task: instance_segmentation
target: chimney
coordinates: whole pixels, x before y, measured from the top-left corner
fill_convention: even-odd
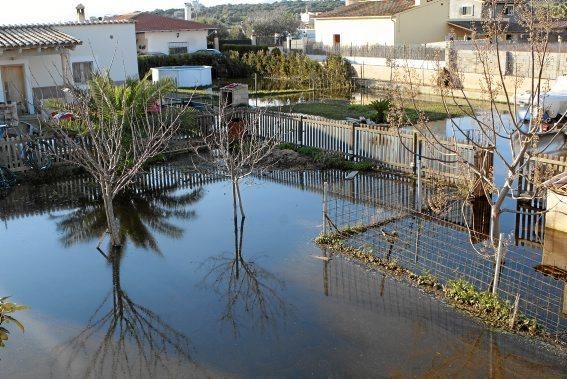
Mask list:
[[[78,21],[82,23],[85,22],[85,6],[82,4],[78,4],[76,7],[77,17],[78,15]]]
[[[192,20],[193,12],[193,8],[191,3],[187,2],[186,4],[185,2],[185,20],[189,20],[188,21]]]

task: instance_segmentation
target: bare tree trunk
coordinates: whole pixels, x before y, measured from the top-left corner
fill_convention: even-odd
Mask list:
[[[233,203],[233,210],[235,227],[236,229],[238,213],[237,212],[237,198],[236,183],[233,179],[232,184]]]
[[[103,186],[103,192],[102,194],[107,221],[108,229],[110,235],[111,241],[111,245],[114,247],[119,247],[121,244],[118,224],[114,213],[113,200],[107,185]]]
[[[236,190],[238,198],[239,206],[242,219],[244,220],[246,217],[244,210],[241,194],[239,185],[239,181],[237,178],[236,182],[235,187],[236,185]]]

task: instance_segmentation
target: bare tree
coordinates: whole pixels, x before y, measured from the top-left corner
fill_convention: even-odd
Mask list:
[[[549,46],[553,33],[554,17],[550,7],[556,2],[549,0],[515,0],[514,5],[515,23],[523,29],[526,39],[522,46],[523,64],[530,68],[527,78],[513,71],[519,68],[510,63],[517,53],[507,40],[510,25],[496,0],[485,1],[484,17],[473,34],[471,43],[476,63],[476,75],[482,90],[482,101],[473,101],[463,85],[468,78],[463,66],[450,57],[445,67],[439,69],[439,75],[433,84],[440,96],[455,136],[475,148],[482,160],[493,156],[504,167],[503,178],[495,177],[492,166],[486,162],[476,162],[454,144],[443,141],[436,134],[425,114],[421,111],[417,99],[419,81],[408,67],[402,70],[405,83],[394,91],[394,110],[390,121],[399,128],[411,125],[429,145],[441,152],[436,158],[423,156],[423,160],[434,159],[439,163],[457,165],[460,169],[466,188],[466,197],[471,198],[480,189],[490,204],[491,214],[490,240],[495,248],[498,244],[500,232],[500,217],[505,212],[516,212],[516,209],[505,208],[506,198],[529,200],[541,195],[543,189],[544,175],[528,171],[530,158],[553,144],[565,129],[565,112],[554,120],[549,130],[557,132],[543,141],[541,126],[547,106],[543,100],[547,82],[543,73],[550,63]],[[527,113],[521,113],[516,100],[527,87],[531,94],[526,104]],[[534,190],[529,193],[514,192],[514,186],[519,181],[529,182]],[[456,120],[455,113],[471,117],[474,133]],[[418,121],[413,123],[405,114],[404,108],[416,108],[419,114]]]
[[[222,299],[226,303],[220,320],[226,322],[231,326],[235,336],[237,335],[239,326],[244,323],[263,329],[276,326],[278,319],[284,320],[288,314],[290,306],[285,301],[281,294],[285,286],[283,281],[262,267],[254,260],[246,259],[243,254],[244,227],[246,221],[242,218],[239,225],[236,214],[234,220],[234,256],[228,256],[223,255],[211,257],[205,261],[205,265],[210,266],[203,280],[204,284],[211,287]]]
[[[266,113],[259,111],[239,111],[229,107],[225,104],[221,104],[212,124],[201,129],[198,135],[203,144],[194,144],[192,148],[197,159],[195,165],[198,170],[212,171],[223,175],[232,181],[233,205],[235,210],[239,207],[241,217],[246,218],[240,188],[242,180],[254,173],[265,169],[270,166],[267,160],[284,136],[283,132],[279,127],[277,120],[273,119],[271,124],[265,122],[263,117]]]
[[[66,359],[65,370],[68,377],[73,377],[78,374],[73,370],[76,363],[82,371],[80,377],[114,377],[118,376],[135,377],[154,377],[164,373],[168,376],[176,376],[171,372],[175,367],[189,364],[193,370],[198,370],[191,357],[191,341],[188,337],[163,320],[157,313],[146,307],[135,302],[121,286],[120,268],[124,254],[123,248],[111,247],[108,253],[98,250],[112,268],[112,290],[98,306],[90,318],[86,327],[76,336],[56,348],[58,359]],[[86,363],[82,360],[86,358]]]
[[[148,161],[165,151],[170,143],[180,131],[187,111],[187,107],[173,108],[162,108],[162,97],[175,88],[171,82],[153,84],[145,78],[139,81],[130,81],[121,85],[114,84],[108,75],[97,75],[91,80],[87,91],[74,89],[74,101],[66,106],[66,110],[73,114],[73,121],[52,122],[51,126],[64,145],[65,153],[59,155],[64,159],[86,170],[100,185],[111,242],[113,246],[120,246],[121,242],[119,230],[112,202],[116,195],[127,187]]]

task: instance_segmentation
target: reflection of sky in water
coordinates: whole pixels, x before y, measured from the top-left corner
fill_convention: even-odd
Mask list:
[[[210,258],[230,259],[235,255],[230,186],[224,182],[207,185],[201,199],[185,207],[195,215],[189,219],[172,215],[167,221],[183,229],[181,236],[164,235],[152,227],[152,219],[145,219],[145,225],[156,240],[162,255],[129,243],[119,264],[120,288],[134,302],[158,314],[163,322],[190,338],[191,356],[202,368],[218,374],[295,376],[316,373],[323,376],[349,373],[363,376],[401,374],[409,376],[431,369],[432,361],[441,358],[463,363],[467,358],[463,352],[473,349],[474,365],[469,365],[466,372],[476,376],[484,376],[490,371],[485,356],[492,341],[498,343],[500,351],[529,360],[529,365],[509,358],[502,363],[508,372],[531,374],[537,362],[553,362],[528,346],[498,335],[493,336],[472,322],[407,286],[387,280],[382,285],[379,277],[338,258],[326,263],[311,256],[323,254],[310,242],[317,234],[321,219],[321,195],[277,184],[257,180],[254,186],[244,185],[242,189],[247,212],[242,254],[246,262],[272,275],[282,286],[266,281],[261,284],[274,289],[285,304],[285,310],[269,319],[267,328],[258,328],[249,313],[241,308],[237,335],[220,317],[226,308],[226,285],[215,288],[206,280]],[[113,265],[94,249],[96,239],[63,247],[57,222],[72,211],[60,210],[54,213],[9,219],[0,231],[3,273],[0,279],[1,294],[12,294],[17,302],[31,305],[32,309],[20,315],[27,328],[25,335],[14,332],[2,356],[2,372],[15,377],[45,376],[53,362],[53,348],[75,336],[85,327],[89,318],[113,287]],[[173,361],[170,367],[178,367],[182,376],[194,368],[186,362],[178,366]],[[32,208],[50,199],[29,198],[22,201]],[[91,352],[76,363],[79,369],[88,363]],[[53,372],[58,377],[65,362],[58,361]],[[443,369],[434,363],[433,372],[451,374]],[[175,196],[190,193],[188,189],[171,192]],[[98,345],[97,337],[86,350]],[[325,287],[331,290],[325,297]]]

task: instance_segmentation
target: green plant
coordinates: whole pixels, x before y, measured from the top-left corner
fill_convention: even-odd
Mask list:
[[[16,325],[24,333],[24,326],[16,319],[11,315],[14,313],[21,310],[28,309],[29,307],[12,303],[7,301],[10,297],[8,296],[0,298],[0,347],[4,347],[6,342],[9,337],[9,330],[1,325],[12,323]]]
[[[424,274],[416,277],[417,284],[420,285],[426,286],[433,287],[437,288],[439,285],[438,283],[438,279],[430,273],[428,272],[427,272]]]
[[[370,171],[374,169],[374,164],[369,161],[352,161],[345,159],[343,155],[329,152],[313,147],[303,146],[299,146],[289,143],[288,143],[278,145],[277,149],[286,149],[293,150],[302,155],[311,159],[322,169],[336,169],[348,171]]]
[[[268,46],[256,45],[229,44],[224,44],[221,48],[223,52],[227,52],[232,51],[237,52],[240,57],[247,53],[263,51],[263,52],[267,52],[268,50]]]
[[[387,116],[390,109],[391,103],[389,99],[384,99],[380,100],[376,100],[370,103],[369,108],[376,112],[373,117],[372,120],[377,123],[383,123],[387,122]]]

